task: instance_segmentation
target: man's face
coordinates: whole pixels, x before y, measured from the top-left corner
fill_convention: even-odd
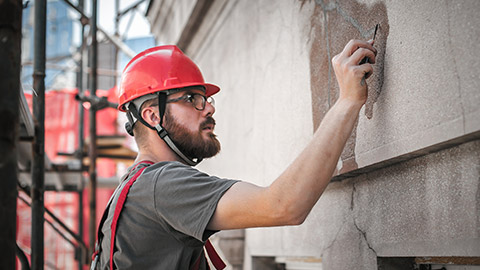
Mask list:
[[[207,158],[215,156],[220,150],[220,143],[213,132],[215,125],[215,121],[212,116],[216,109],[206,101],[205,108],[201,111],[197,109],[187,100],[180,100],[180,101],[169,103],[168,102],[165,115],[164,127],[169,133],[171,138],[179,149],[186,155],[192,158]],[[189,89],[189,90],[176,93],[169,96],[167,100],[172,100],[177,99],[189,94],[199,94],[204,95],[203,91],[199,89]]]

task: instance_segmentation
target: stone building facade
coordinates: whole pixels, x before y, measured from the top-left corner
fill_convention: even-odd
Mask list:
[[[147,15],[158,44],[176,44],[200,66],[206,80],[220,86],[222,90],[216,97],[217,134],[223,145],[220,156],[203,162],[199,168],[217,176],[241,179],[267,186],[286,168],[307,144],[324,115],[336,100],[338,89],[331,65],[331,60],[351,38],[372,39],[375,25],[379,24],[376,42],[378,53],[374,76],[369,79],[369,99],[360,114],[358,122],[341,158],[335,176],[303,225],[292,227],[264,228],[220,233],[215,241],[229,261],[231,269],[430,269],[480,269],[480,15],[480,1],[418,1],[248,0],[151,0]]]

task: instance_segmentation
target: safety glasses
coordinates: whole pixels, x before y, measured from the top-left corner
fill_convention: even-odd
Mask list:
[[[191,103],[194,108],[200,111],[204,111],[207,102],[213,106],[214,108],[215,106],[215,101],[212,96],[208,97],[207,97],[201,94],[191,93],[193,94],[186,94],[180,97],[175,99],[171,99],[166,101],[167,103],[171,103],[175,102],[182,101],[189,103]]]

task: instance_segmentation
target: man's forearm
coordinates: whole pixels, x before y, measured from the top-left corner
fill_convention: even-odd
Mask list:
[[[323,192],[328,184],[336,167],[339,158],[347,140],[351,133],[358,116],[359,111],[363,103],[361,102],[344,99],[338,101],[328,112],[323,119],[312,140],[303,151],[285,171],[269,188],[273,195],[281,199],[290,214],[294,216],[295,223],[301,223],[308,214]]]

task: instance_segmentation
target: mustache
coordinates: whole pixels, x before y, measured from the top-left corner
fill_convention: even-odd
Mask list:
[[[208,116],[205,121],[201,123],[200,128],[200,129],[204,129],[205,128],[209,125],[214,125],[215,127],[216,123],[216,122],[214,118],[210,116]]]

